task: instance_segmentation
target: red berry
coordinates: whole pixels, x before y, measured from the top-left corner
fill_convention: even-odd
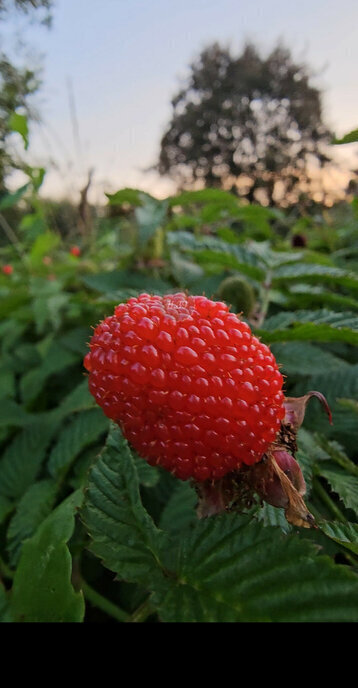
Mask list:
[[[70,252],[73,256],[78,257],[81,255],[81,251],[80,247],[75,245],[76,246],[71,247]]]
[[[2,266],[2,270],[3,274],[7,275],[11,275],[13,272],[13,266],[9,264],[4,264],[6,265]]]
[[[89,374],[89,389],[106,414],[120,425],[125,436],[138,453],[152,465],[160,465],[184,480],[192,478],[199,482],[219,478],[239,468],[241,464],[250,465],[259,462],[276,436],[285,413],[282,376],[270,350],[253,335],[248,325],[230,312],[224,303],[214,302],[203,296],[190,296],[179,293],[162,297],[144,294],[116,307],[114,315],[107,318],[95,329],[84,364]]]

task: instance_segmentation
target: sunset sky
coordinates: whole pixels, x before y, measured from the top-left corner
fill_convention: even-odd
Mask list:
[[[43,122],[31,126],[31,143],[27,156],[29,163],[44,165],[48,170],[43,190],[48,195],[76,197],[90,167],[94,168],[93,202],[103,200],[103,191],[113,191],[124,186],[136,186],[162,197],[175,189],[170,182],[143,171],[154,163],[158,154],[160,138],[171,116],[170,101],[188,72],[188,65],[207,44],[216,41],[238,53],[247,39],[255,42],[265,56],[280,39],[291,51],[295,60],[307,62],[317,75],[314,83],[323,90],[325,122],[339,135],[358,127],[358,94],[357,83],[358,43],[357,38],[358,0],[301,0],[298,4],[282,0],[179,0],[54,0],[53,27],[48,30],[16,16],[1,26],[6,48],[21,61],[27,53],[29,65],[35,59],[43,68],[43,87],[35,99]],[[358,159],[358,146],[344,146],[339,152],[340,158]],[[28,44],[24,54],[18,46],[22,38]]]

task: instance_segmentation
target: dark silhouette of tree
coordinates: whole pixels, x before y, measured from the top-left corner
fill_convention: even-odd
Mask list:
[[[229,188],[251,200],[257,199],[272,204],[283,198],[285,204],[295,201],[299,192],[309,192],[308,164],[321,168],[330,161],[324,147],[332,137],[322,120],[321,92],[310,84],[311,75],[306,65],[294,62],[288,49],[278,45],[265,60],[252,44],[247,44],[239,57],[233,57],[230,51],[216,43],[204,50],[191,66],[187,83],[172,100],[173,114],[170,124],[162,139],[159,159],[156,169],[163,175],[170,175],[183,188],[211,186]]]

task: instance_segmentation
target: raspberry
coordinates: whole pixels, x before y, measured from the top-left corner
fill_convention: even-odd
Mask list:
[[[71,247],[70,251],[71,255],[76,256],[74,257],[79,257],[81,255],[81,251],[80,247],[75,245],[76,246]]]
[[[6,264],[2,266],[2,270],[3,274],[7,275],[11,275],[13,272],[13,266],[10,264]]]
[[[161,297],[143,294],[117,306],[113,315],[101,322],[95,329],[84,364],[89,373],[89,389],[107,416],[119,424],[124,435],[137,452],[152,465],[160,465],[183,480],[191,478],[198,482],[219,478],[239,469],[242,464],[251,465],[259,462],[275,438],[285,414],[282,376],[270,349],[255,337],[247,324],[229,310],[225,303],[213,301],[203,296],[188,296],[182,292]]]

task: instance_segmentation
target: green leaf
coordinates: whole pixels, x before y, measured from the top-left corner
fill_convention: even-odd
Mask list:
[[[40,235],[46,232],[47,226],[45,219],[41,211],[37,211],[39,212],[29,213],[23,216],[19,224],[19,229],[26,231],[26,240],[34,240]]]
[[[338,145],[356,142],[358,141],[358,129],[355,129],[346,134],[341,138],[337,138],[335,137],[332,142],[332,144]]]
[[[269,221],[278,216],[278,211],[258,205],[251,204],[244,206],[240,206],[238,216],[243,222],[248,235],[252,237],[262,237],[269,238],[272,234],[272,229]]]
[[[273,281],[273,285],[283,284],[287,286],[287,283],[292,281],[316,283],[317,282],[327,282],[331,285],[336,284],[352,289],[358,290],[358,277],[356,274],[343,270],[339,268],[322,265],[312,264],[306,264],[301,262],[291,265],[278,267],[274,275]]]
[[[301,378],[290,390],[290,395],[298,397],[307,393],[308,389],[318,390],[325,396],[332,411],[333,425],[329,425],[327,417],[318,402],[312,400],[308,406],[305,418],[305,428],[321,433],[327,438],[334,438],[345,445],[348,451],[355,451],[358,440],[358,425],[355,413],[338,405],[338,398],[345,397],[354,398],[358,396],[358,364],[350,366],[348,370],[344,368],[332,370],[330,374],[320,373],[316,375],[314,369],[310,378]],[[320,445],[329,453],[329,449],[324,444]]]
[[[30,177],[32,183],[35,191],[38,191],[42,184],[46,173],[46,169],[42,167],[36,167],[26,166],[25,169],[26,174]],[[40,218],[41,215],[41,206],[38,214]]]
[[[72,413],[89,409],[95,407],[95,402],[93,396],[90,394],[88,386],[88,379],[86,378],[80,383],[62,400],[60,405],[57,410],[58,413],[61,417]]]
[[[351,344],[358,344],[358,317],[355,313],[345,312],[343,313],[323,310],[310,311],[281,312],[267,319],[264,324],[264,328],[257,329],[256,334],[264,339],[267,343],[281,341],[299,340],[304,341],[344,341]]]
[[[55,501],[57,487],[55,482],[51,480],[43,480],[30,486],[19,502],[15,513],[10,522],[7,533],[8,547],[7,547],[10,558],[10,564],[13,568],[17,565],[21,550],[21,546],[24,540],[32,536],[37,528],[51,511]]]
[[[286,300],[285,302],[289,308],[308,308],[316,306],[326,306],[334,308],[339,311],[342,310],[358,310],[358,300],[346,295],[335,293],[328,291],[322,287],[305,284],[295,284],[289,283],[290,292],[285,294]]]
[[[179,252],[172,250],[170,256],[172,274],[177,282],[180,286],[189,288],[193,286],[193,284],[202,279],[204,275],[204,270],[199,266],[197,264],[182,257]]]
[[[100,408],[94,408],[79,413],[72,419],[68,425],[63,428],[58,436],[57,441],[51,453],[48,465],[50,475],[55,478],[63,477],[71,466],[74,460],[84,448],[96,441],[101,435],[108,431],[109,421]]]
[[[0,524],[2,524],[6,519],[9,514],[10,514],[14,507],[14,504],[8,499],[2,495],[0,495]]]
[[[179,482],[169,499],[162,512],[159,525],[161,529],[175,533],[179,533],[191,526],[197,521],[196,511],[196,507],[198,499],[195,491],[188,482]]]
[[[29,187],[28,183],[21,187],[16,191],[12,193],[7,193],[0,197],[0,211],[2,211],[15,206],[25,193]]]
[[[25,286],[23,287],[17,287],[16,292],[8,290],[6,293],[2,293],[1,297],[0,306],[0,317],[4,318],[7,316],[13,316],[16,311],[18,307],[22,306],[28,303],[29,297],[28,290]]]
[[[15,396],[15,379],[14,375],[12,371],[4,367],[0,367],[0,399],[11,397]]]
[[[0,622],[2,623],[9,622],[13,622],[9,605],[9,600],[8,595],[2,583],[0,581]]]
[[[266,526],[274,526],[278,527],[285,533],[292,532],[293,528],[287,521],[283,509],[274,507],[267,503],[264,503],[261,508],[257,511],[256,518],[260,521]]]
[[[82,494],[78,491],[70,496],[45,519],[33,537],[24,543],[20,560],[14,579],[11,598],[11,609],[15,622],[82,622],[84,614],[84,602],[82,594],[74,591],[71,582],[72,563],[70,553],[66,544],[72,535],[74,528],[76,511],[82,501]]]
[[[28,148],[29,142],[29,133],[28,126],[27,117],[18,113],[13,112],[9,119],[9,127],[12,131],[20,134],[23,140],[25,150],[29,149]]]
[[[78,361],[78,356],[54,342],[47,352],[41,365],[28,371],[21,379],[20,387],[24,403],[27,404],[35,399],[42,390],[50,377],[65,370]]]
[[[40,470],[49,444],[56,431],[59,422],[56,418],[47,416],[46,418],[40,418],[36,420],[28,427],[26,427],[16,435],[4,452],[0,464],[0,494],[6,497],[15,499],[20,498],[36,478]]]
[[[272,345],[271,349],[278,363],[283,366],[282,372],[289,376],[295,375],[306,376],[311,376],[313,371],[317,374],[324,374],[329,375],[338,368],[344,370],[349,376],[350,366],[348,363],[329,352],[325,351],[314,345],[304,342],[293,342],[277,343]]]
[[[358,515],[358,478],[348,474],[343,468],[336,466],[327,466],[327,464],[319,464],[318,473],[327,480],[333,492],[337,493],[340,498],[346,507],[351,509]]]
[[[103,293],[110,293],[122,288],[129,289],[145,290],[146,289],[160,293],[165,292],[172,287],[166,282],[162,280],[143,273],[123,270],[117,270],[109,272],[101,273],[94,275],[85,276],[82,279],[85,284],[96,291]]]
[[[358,554],[358,524],[347,522],[348,523],[332,522],[322,522],[320,525],[320,529],[331,539],[337,542],[356,554]]]
[[[146,244],[156,231],[163,223],[165,219],[167,210],[167,205],[165,201],[160,201],[148,197],[142,205],[135,210],[135,216],[137,223],[139,248]]]
[[[137,189],[129,188],[125,188],[118,191],[113,194],[105,193],[109,201],[109,205],[117,205],[128,204],[137,207],[141,206],[146,198],[150,199],[154,198],[145,192]]]
[[[22,407],[14,401],[9,399],[0,401],[0,426],[17,426],[22,427],[31,423],[35,418],[34,414],[27,413]]]
[[[36,326],[37,333],[41,334],[45,332],[49,324],[53,330],[59,329],[62,319],[62,314],[64,307],[69,303],[70,295],[63,292],[51,295],[44,294],[35,298],[32,304]]]
[[[277,251],[273,250],[269,242],[256,242],[250,241],[248,246],[251,251],[265,263],[266,267],[272,270],[276,270],[281,266],[285,266],[289,263],[298,263],[304,255],[299,252],[293,252]]]
[[[161,552],[164,542],[164,535],[156,527],[141,503],[139,492],[138,476],[130,450],[118,427],[113,424],[104,450],[90,471],[88,484],[85,494],[85,500],[81,517],[92,539],[91,550],[104,561],[105,566],[114,571],[123,579],[146,586],[163,577],[161,559]]]
[[[298,432],[297,442],[298,448],[295,457],[301,467],[306,484],[307,494],[308,496],[311,491],[311,486],[313,474],[315,470],[316,461],[324,461],[330,459],[329,455],[320,445],[317,439],[314,435],[304,428],[300,428]]]
[[[167,580],[167,584],[153,594],[152,600],[163,622],[287,622],[358,621],[358,577],[346,567],[335,565],[329,557],[318,555],[315,546],[295,535],[284,535],[279,529],[252,522],[251,518],[232,514],[223,514],[199,521],[189,535],[182,538],[178,552],[176,578]]]
[[[61,345],[73,352],[83,356],[86,351],[86,345],[92,336],[92,332],[90,328],[84,327],[77,327],[70,330],[60,337],[58,341]]]
[[[30,253],[30,260],[33,265],[41,264],[42,259],[45,255],[50,253],[53,249],[57,247],[60,242],[60,236],[52,232],[48,231],[38,236],[32,246]]]
[[[76,459],[71,474],[66,481],[72,489],[81,489],[86,485],[88,478],[88,472],[91,466],[92,466],[103,449],[103,443],[101,442],[92,445],[81,452],[81,453]]]
[[[255,250],[253,250],[253,243],[249,247],[231,244],[211,236],[202,236],[198,238],[190,232],[180,231],[168,233],[167,237],[168,245],[184,252],[190,252],[195,260],[204,266],[210,263],[219,266],[224,266],[231,269],[235,269],[257,280],[264,280],[267,266],[261,255]]]
[[[260,268],[252,264],[254,261],[249,262],[242,253],[244,253],[241,247],[235,247],[236,251],[235,250],[236,256],[233,251],[231,252],[226,252],[226,253],[204,249],[200,251],[196,251],[194,255],[199,264],[205,266],[212,264],[217,266],[221,269],[224,267],[228,269],[232,269],[236,270],[242,274],[258,281],[262,281],[265,275],[264,271]]]
[[[358,621],[358,577],[346,567],[336,565],[329,557],[318,555],[315,546],[295,535],[284,536],[280,529],[253,523],[252,519],[234,514],[224,514],[193,522],[189,532],[169,538],[155,527],[140,501],[138,480],[128,446],[117,428],[112,428],[105,450],[90,472],[82,518],[92,538],[91,550],[103,560],[105,565],[126,580],[139,583],[152,592],[151,602],[163,622],[308,621]]]
[[[316,436],[317,441],[320,447],[324,452],[328,458],[330,458],[337,464],[342,468],[349,474],[354,475],[358,477],[358,467],[346,454],[343,449],[338,442],[334,441],[329,441],[326,436],[317,433]]]
[[[337,403],[344,408],[346,408],[352,411],[356,414],[358,414],[358,401],[354,399],[342,398],[337,400]]]
[[[228,272],[222,272],[217,274],[208,276],[204,276],[199,279],[192,282],[191,285],[191,294],[205,294],[208,298],[215,299],[218,288],[222,281],[228,276]]]
[[[157,468],[149,465],[145,460],[132,451],[132,455],[135,466],[137,471],[139,483],[145,487],[154,487],[158,482],[160,478],[159,472]]]
[[[38,366],[41,362],[41,356],[37,347],[33,344],[27,343],[23,340],[20,340],[14,348],[14,346],[8,351],[8,355],[6,363],[11,367],[14,373],[21,374],[28,371],[30,368]]]

